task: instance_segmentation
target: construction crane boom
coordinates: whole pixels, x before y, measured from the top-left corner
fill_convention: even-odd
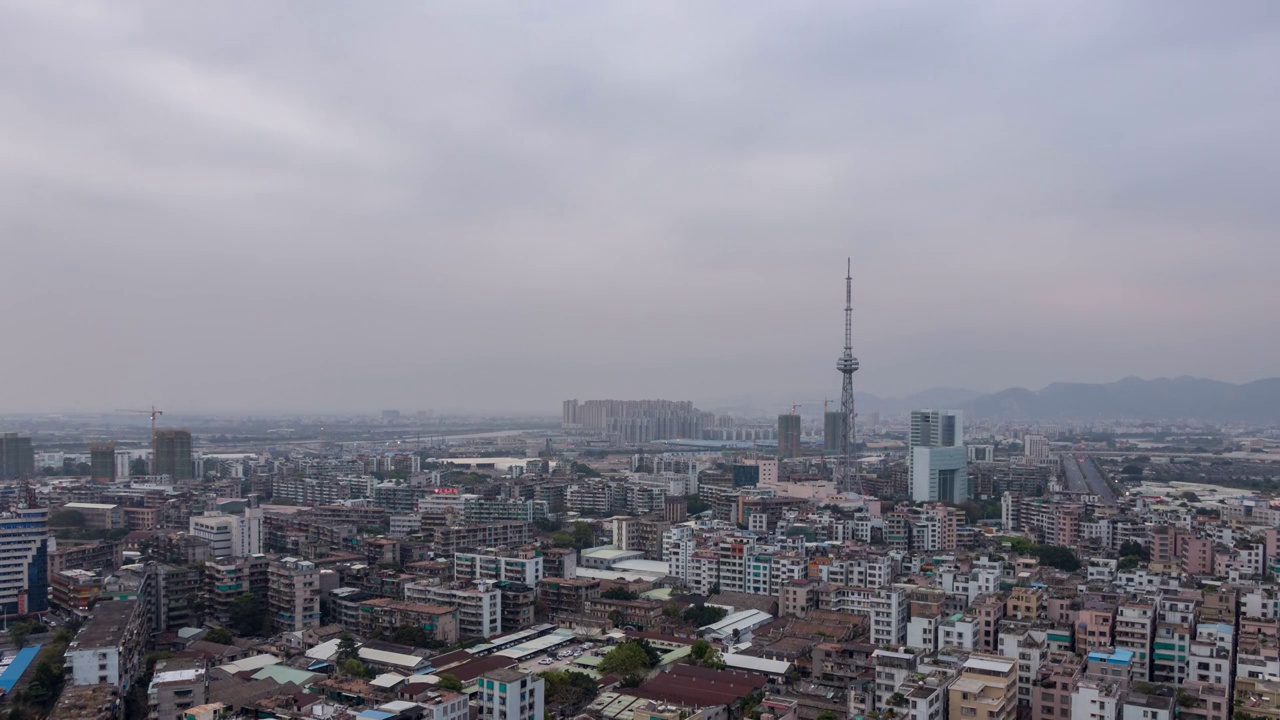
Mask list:
[[[149,409],[119,409],[115,412],[123,412],[145,414],[150,415],[152,437],[154,442],[157,416],[163,415],[163,411],[158,409],[154,405]]]

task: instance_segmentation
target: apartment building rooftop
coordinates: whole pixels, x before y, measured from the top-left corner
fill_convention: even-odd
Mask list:
[[[72,685],[68,684],[64,688],[49,716],[61,720],[98,720],[105,717],[115,717],[114,711],[117,701],[117,691],[113,686],[105,684],[89,685]]]
[[[515,668],[503,667],[487,671],[481,676],[485,679],[508,683],[517,682],[529,676],[530,674]]]
[[[137,600],[111,600],[98,603],[89,618],[69,646],[73,649],[78,648],[117,647],[121,644],[124,631],[131,616],[136,610]]]

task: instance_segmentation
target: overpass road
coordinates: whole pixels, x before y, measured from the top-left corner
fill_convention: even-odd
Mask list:
[[[1086,491],[1099,497],[1107,504],[1115,504],[1116,499],[1111,489],[1091,458],[1086,455],[1070,454],[1064,458],[1064,465],[1068,488],[1073,491],[1080,492]]]

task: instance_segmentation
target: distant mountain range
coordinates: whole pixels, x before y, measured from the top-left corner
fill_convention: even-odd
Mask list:
[[[1076,419],[1199,420],[1215,422],[1280,422],[1280,378],[1271,378],[1240,384],[1182,376],[1147,380],[1131,377],[1105,384],[1053,383],[1039,391],[1014,388],[974,398],[958,406],[976,416],[1001,419],[1051,420]]]
[[[1182,376],[1147,380],[1132,376],[1109,384],[1053,383],[1038,391],[1021,388],[1012,388],[989,394],[958,388],[934,388],[900,398],[884,398],[864,393],[855,393],[855,400],[859,415],[877,412],[883,415],[896,415],[923,408],[960,409],[973,416],[994,419],[1045,421],[1056,420],[1125,419],[1144,420],[1198,420],[1214,422],[1280,423],[1280,377],[1239,384]],[[801,405],[801,414],[809,417],[820,415],[823,399],[738,397],[698,403],[700,408],[751,416],[761,416],[784,411],[793,401]],[[831,398],[831,409],[838,407],[838,396]]]

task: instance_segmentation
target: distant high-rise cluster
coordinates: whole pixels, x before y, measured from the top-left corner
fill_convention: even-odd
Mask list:
[[[691,401],[643,400],[589,400],[580,403],[576,400],[566,400],[563,404],[562,423],[569,427],[578,427],[611,435],[622,443],[640,443],[666,439],[689,438],[701,438],[706,415],[695,408]]]
[[[913,501],[922,502],[962,502],[970,498],[970,492],[967,471],[968,454],[963,442],[963,421],[960,411],[917,410],[911,412],[908,458]]]

